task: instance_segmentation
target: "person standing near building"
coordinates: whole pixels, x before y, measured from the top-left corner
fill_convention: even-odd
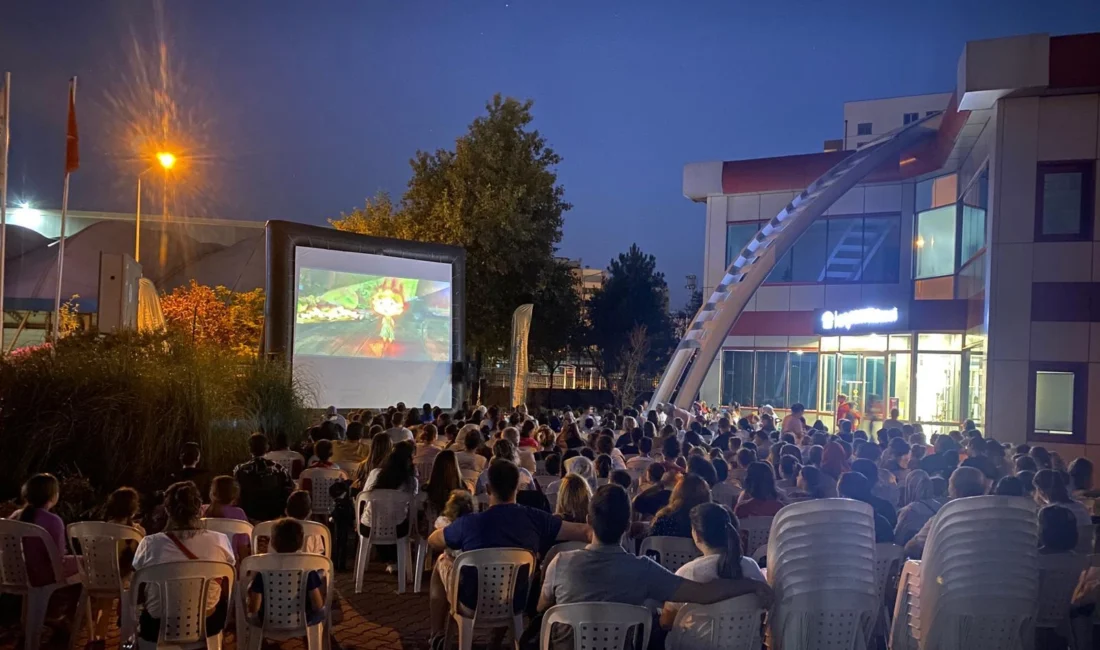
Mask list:
[[[781,429],[781,433],[792,433],[796,436],[796,441],[800,441],[806,432],[806,426],[804,420],[804,414],[805,408],[803,404],[799,403],[795,403],[791,406],[790,413],[782,420]]]
[[[854,429],[862,417],[859,412],[855,410],[853,406],[848,400],[847,396],[843,394],[837,394],[837,407],[835,417],[838,422],[842,420],[850,420]]]

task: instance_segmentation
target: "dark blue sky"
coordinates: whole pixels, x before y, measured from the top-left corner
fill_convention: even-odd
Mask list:
[[[567,214],[561,253],[599,267],[634,242],[655,255],[679,304],[685,297],[683,275],[701,272],[704,209],[680,195],[683,163],[811,152],[842,132],[842,101],[952,90],[958,56],[965,40],[1044,31],[1055,34],[1100,30],[1100,3],[1096,0],[926,0],[922,2],[683,0],[370,0],[313,2],[282,0],[190,0],[167,3],[164,22],[179,111],[199,142],[190,212],[229,218],[302,220],[317,223],[354,207],[381,188],[399,196],[409,175],[407,161],[416,149],[449,148],[494,92],[535,100],[536,125],[564,158],[558,176],[574,209]],[[0,68],[12,71],[14,128],[9,195],[52,207],[60,204],[66,78],[80,75],[79,109],[83,164],[73,181],[71,208],[93,210],[131,211],[134,166],[121,133],[125,121],[107,98],[127,94],[132,33],[147,45],[155,42],[156,22],[148,2],[11,2],[0,24]]]

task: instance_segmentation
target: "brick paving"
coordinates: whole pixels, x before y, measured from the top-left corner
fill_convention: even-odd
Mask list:
[[[366,577],[362,594],[354,594],[354,572],[337,573],[336,588],[342,599],[343,622],[333,626],[336,640],[344,650],[417,650],[427,648],[429,633],[428,606],[428,588],[430,575],[425,572],[421,594],[413,594],[411,578],[405,594],[396,594],[397,579],[395,575],[385,573],[383,562],[372,562]],[[0,650],[22,649],[21,630],[17,618],[4,614],[0,635]],[[305,638],[278,643],[271,642],[265,649],[306,650]],[[113,624],[106,643],[108,650],[119,649],[119,631]],[[236,639],[232,624],[225,635],[223,649],[236,650]],[[474,648],[484,648],[486,639],[480,633]],[[53,643],[42,647],[59,647]]]

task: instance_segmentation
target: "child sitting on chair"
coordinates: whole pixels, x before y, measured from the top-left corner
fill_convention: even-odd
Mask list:
[[[286,509],[287,516],[299,521],[312,521],[312,503],[310,493],[303,490],[297,490],[289,496]],[[306,553],[325,555],[324,539],[321,535],[311,534],[305,536],[304,543],[302,551]]]
[[[304,539],[304,529],[296,519],[284,518],[275,522],[272,532],[271,545],[272,552],[279,554],[292,554],[301,552]],[[306,577],[306,613],[307,625],[312,626],[325,620],[325,599],[323,591],[324,582],[317,571],[310,571]],[[258,625],[264,621],[264,583],[262,573],[256,573],[248,587],[248,612],[250,619]]]
[[[434,522],[434,529],[440,529],[448,526],[459,518],[472,513],[476,510],[473,497],[467,490],[455,489],[450,494],[442,513]]]

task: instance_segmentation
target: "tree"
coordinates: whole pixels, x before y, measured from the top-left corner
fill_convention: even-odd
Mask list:
[[[656,261],[653,255],[644,254],[634,243],[629,250],[611,261],[607,281],[591,297],[588,306],[590,325],[587,340],[589,357],[608,383],[621,372],[622,351],[635,327],[644,326],[650,349],[639,369],[640,375],[651,376],[659,372],[669,357],[673,343],[672,323],[668,311],[667,285],[662,273],[656,271]]]
[[[626,343],[619,353],[618,364],[621,374],[617,393],[618,405],[620,409],[634,406],[641,391],[644,379],[642,370],[650,350],[650,345],[645,325],[638,325],[631,330]]]
[[[413,173],[400,203],[395,205],[384,193],[368,201],[364,208],[329,221],[337,229],[372,235],[463,246],[467,253],[466,268],[467,324],[467,346],[477,359],[479,371],[482,355],[501,356],[506,352],[513,311],[539,287],[539,280],[554,264],[554,251],[562,236],[562,214],[569,209],[554,169],[561,160],[536,129],[531,129],[533,103],[497,96],[486,104],[487,114],[476,118],[452,150],[440,149],[433,153],[418,151],[410,163]]]
[[[550,378],[550,394],[552,407],[553,376],[576,348],[582,331],[581,300],[576,289],[576,281],[567,263],[556,261],[548,269],[533,297],[534,310],[529,338],[530,355],[544,366]]]
[[[180,332],[196,343],[217,345],[242,355],[255,356],[259,349],[263,326],[264,293],[261,288],[246,292],[237,292],[223,286],[211,287],[199,284],[192,280],[189,285],[178,287],[170,293],[161,297],[161,309],[168,328]]]
[[[689,325],[703,304],[702,292],[698,288],[692,291],[686,304],[673,315],[673,323],[674,337],[677,339],[682,339]]]

